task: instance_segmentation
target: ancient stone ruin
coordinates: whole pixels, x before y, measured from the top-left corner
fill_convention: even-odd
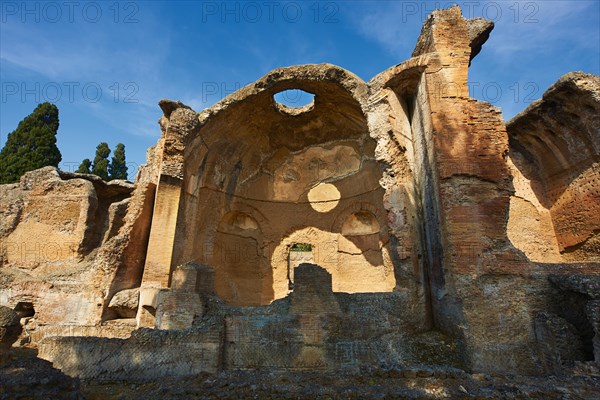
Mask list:
[[[27,173],[18,184],[0,186],[0,304],[14,309],[24,327],[16,345],[38,346],[40,356],[68,375],[102,380],[143,379],[228,370],[344,370],[369,365],[448,365],[473,371],[537,375],[552,374],[576,363],[600,363],[600,77],[582,73],[567,73],[538,100],[506,125],[499,108],[468,97],[467,68],[490,34],[494,24],[481,19],[465,19],[457,6],[435,12],[426,20],[412,57],[365,82],[347,70],[330,64],[306,65],[277,69],[199,113],[179,102],[162,100],[161,137],[133,184],[45,168]],[[273,96],[291,88],[315,94],[313,103],[296,109],[276,102]]]

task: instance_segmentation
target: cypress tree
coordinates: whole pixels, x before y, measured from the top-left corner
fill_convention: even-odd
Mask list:
[[[24,118],[18,125],[17,129],[9,134],[4,147],[0,152],[0,183],[16,183],[25,172],[37,169],[46,166],[52,166],[57,167],[62,158],[61,154],[56,144],[56,137],[59,124],[59,112],[57,107],[53,104],[46,102],[38,105],[31,114]]]
[[[93,164],[92,173],[100,177],[105,181],[109,180],[108,171],[108,157],[110,153],[110,150],[106,142],[102,142],[97,146],[96,153]]]
[[[91,174],[91,170],[90,169],[92,165],[92,162],[87,158],[83,160],[79,167],[75,172],[79,173],[90,174]]]
[[[113,153],[113,157],[109,166],[110,179],[127,179],[127,168],[125,160],[125,147],[122,143],[118,143]]]

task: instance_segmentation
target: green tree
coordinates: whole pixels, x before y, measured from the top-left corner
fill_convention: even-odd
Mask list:
[[[118,143],[113,153],[113,157],[109,166],[110,179],[127,179],[127,168],[125,158],[125,147],[122,143]]]
[[[59,125],[59,112],[57,107],[53,104],[46,102],[38,105],[33,112],[21,121],[15,131],[9,133],[4,147],[0,152],[0,183],[10,183],[17,182],[22,174],[46,166],[52,166],[57,167],[62,158],[61,154],[56,144],[56,137]]]
[[[83,160],[79,167],[75,172],[80,173],[87,174],[91,174],[91,170],[92,162],[87,158]]]
[[[97,146],[96,153],[93,164],[92,173],[100,177],[104,180],[109,180],[108,171],[108,157],[110,153],[110,150],[106,142],[102,142]]]

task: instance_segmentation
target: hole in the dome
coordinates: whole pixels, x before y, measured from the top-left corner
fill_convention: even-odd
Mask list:
[[[283,105],[289,108],[303,108],[312,105],[314,100],[314,94],[298,89],[292,89],[288,90],[285,90],[275,94],[274,99],[278,104]]]

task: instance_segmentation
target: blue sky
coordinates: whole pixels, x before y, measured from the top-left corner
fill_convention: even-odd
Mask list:
[[[112,149],[119,142],[125,143],[132,178],[138,165],[144,163],[146,149],[157,141],[160,133],[157,121],[162,114],[157,104],[161,98],[180,100],[199,111],[276,68],[290,65],[328,62],[344,67],[366,80],[389,67],[410,58],[424,19],[434,8],[445,8],[453,3],[445,1],[262,1],[238,2],[210,1],[80,1],[66,2],[62,1],[5,1],[1,2],[0,49],[0,147],[21,120],[33,110],[38,102],[51,101],[60,108],[58,144],[63,156],[62,169],[73,171],[84,157],[92,158],[98,142],[107,141]],[[505,119],[509,119],[538,97],[563,74],[577,70],[600,74],[600,0],[562,1],[510,1],[458,1],[466,17],[487,17],[497,24],[490,38],[471,66],[469,79],[471,96],[502,107]]]

